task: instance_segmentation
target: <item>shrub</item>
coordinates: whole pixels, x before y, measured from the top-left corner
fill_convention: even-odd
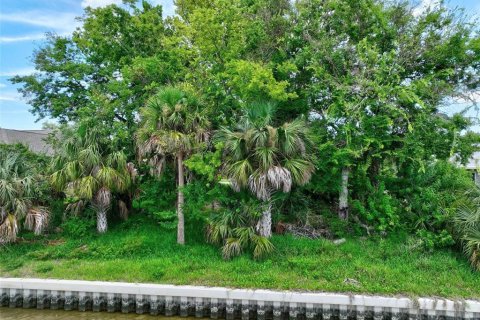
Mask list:
[[[274,251],[274,246],[267,237],[263,237],[257,233],[256,226],[264,208],[262,203],[245,195],[245,198],[236,202],[235,208],[222,208],[213,211],[208,223],[207,230],[207,240],[211,243],[222,245],[222,253],[225,260],[241,254],[245,251],[252,251],[254,259],[259,259]]]
[[[175,210],[176,192],[175,179],[174,181],[173,171],[168,168],[163,172],[165,173],[158,178],[148,178],[141,182],[139,186],[139,195],[133,202],[133,207],[153,218],[160,225],[168,229],[172,229],[176,227],[176,219],[177,219]]]
[[[366,221],[367,225],[371,226],[378,231],[389,231],[399,227],[400,220],[398,207],[399,205],[397,200],[387,191],[383,182],[381,182],[377,188],[373,187],[371,184],[367,184],[368,188],[366,197],[363,201],[357,200],[352,200],[352,210],[362,221]]]
[[[419,170],[419,168],[410,168],[404,172],[403,178],[396,185],[392,186],[397,196],[401,200],[402,206],[403,224],[408,230],[412,231],[421,238],[427,248],[451,246],[454,242],[454,231],[452,220],[459,208],[465,206],[469,201],[466,193],[471,191],[476,187],[467,171],[457,167],[447,161],[435,161],[426,166],[424,170]]]
[[[61,228],[62,228],[64,233],[75,238],[81,238],[89,236],[91,234],[93,234],[96,223],[93,217],[89,218],[85,217],[71,217],[61,224]]]

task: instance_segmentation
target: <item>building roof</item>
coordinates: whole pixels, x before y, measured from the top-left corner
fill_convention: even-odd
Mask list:
[[[53,152],[51,148],[47,144],[45,140],[47,137],[50,130],[20,130],[8,129],[0,128],[0,143],[11,144],[21,143],[29,147],[31,151],[38,153],[45,153],[51,155]]]

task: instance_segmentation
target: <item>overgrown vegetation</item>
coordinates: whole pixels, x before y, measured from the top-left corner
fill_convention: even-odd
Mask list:
[[[22,163],[50,177],[51,186],[44,185],[47,196],[32,196],[15,180],[31,178],[27,171],[3,169],[0,190],[2,213],[0,222],[22,219],[35,200],[50,207],[51,216],[45,239],[25,233],[19,244],[2,247],[1,268],[10,275],[44,274],[48,276],[93,278],[219,285],[463,296],[478,296],[480,235],[478,188],[462,166],[480,146],[480,135],[471,130],[479,119],[469,119],[461,108],[453,115],[442,114],[441,108],[453,98],[465,100],[480,87],[480,39],[475,23],[459,11],[440,5],[417,11],[409,1],[357,0],[302,0],[212,1],[178,0],[176,17],[162,17],[162,7],[128,0],[122,5],[86,9],[81,26],[70,36],[50,35],[33,57],[37,73],[11,79],[30,100],[34,115],[54,117],[61,122],[49,138],[55,153],[53,159],[27,157]],[[334,247],[328,238],[348,237],[346,245]],[[10,163],[15,152],[5,147],[1,161]],[[107,212],[116,226],[114,232],[107,232]],[[137,217],[118,223],[118,214],[125,219],[130,208]],[[472,269],[456,255],[465,252]],[[317,240],[291,237],[290,232]],[[17,209],[16,199],[28,201]],[[10,258],[22,255],[21,263]],[[346,278],[360,282],[358,288]],[[449,287],[452,277],[458,286]],[[27,226],[36,227],[27,217]],[[73,209],[75,215],[63,214]]]
[[[49,215],[48,209],[44,205],[45,177],[41,174],[39,165],[43,159],[32,154],[25,148],[20,145],[18,146],[0,146],[0,244],[15,242],[22,223],[24,224],[25,228],[32,230],[39,236],[48,225]]]
[[[479,298],[480,277],[471,269],[469,264],[459,253],[446,249],[429,252],[418,246],[414,238],[404,235],[398,235],[386,237],[348,238],[346,243],[338,246],[325,239],[314,240],[283,235],[274,235],[271,240],[276,252],[260,260],[252,259],[252,254],[246,253],[234,259],[224,260],[217,247],[205,244],[203,230],[189,230],[187,241],[183,247],[176,244],[176,230],[167,230],[151,222],[150,218],[140,215],[133,215],[127,222],[111,221],[108,232],[101,235],[95,234],[95,217],[89,227],[89,232],[82,236],[63,234],[38,237],[23,232],[21,242],[3,248],[0,257],[0,273],[4,276],[163,283],[253,288],[265,288],[308,291],[358,292],[376,294],[420,296],[440,296],[454,298]]]

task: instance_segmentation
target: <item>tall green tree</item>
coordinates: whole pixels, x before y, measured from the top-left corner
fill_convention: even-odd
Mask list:
[[[274,126],[275,107],[270,103],[255,103],[247,107],[244,114],[234,129],[222,128],[217,135],[217,139],[224,143],[226,156],[224,171],[233,188],[238,191],[246,186],[259,199],[265,202],[265,208],[256,228],[258,233],[264,237],[270,237],[272,232],[271,203],[272,194],[278,190],[289,192],[294,184],[303,185],[309,181],[314,169],[311,157],[311,144],[307,127],[304,119],[297,119],[277,127]]]
[[[191,57],[187,77],[188,81],[203,93],[209,104],[215,107],[218,116],[212,120],[215,127],[231,123],[239,114],[241,104],[250,99],[268,99],[287,103],[296,95],[290,91],[288,79],[291,73],[288,67],[282,64],[288,59],[285,53],[286,39],[291,21],[288,17],[291,10],[290,2],[286,0],[236,1],[216,0],[210,1],[176,0],[178,18],[176,22],[178,33],[189,39],[188,48]]]
[[[118,144],[127,146],[127,153],[133,154],[134,146],[130,137],[136,129],[135,116],[148,97],[152,95],[156,86],[176,81],[183,78],[186,69],[185,54],[177,39],[173,34],[175,28],[162,18],[162,7],[150,5],[147,1],[124,1],[124,5],[112,5],[96,8],[86,8],[83,16],[79,18],[81,25],[72,35],[64,36],[49,34],[45,42],[33,54],[33,61],[36,71],[30,75],[13,77],[12,81],[21,85],[20,91],[28,100],[34,114],[40,118],[51,117],[63,122],[78,121],[95,115],[95,120],[98,126],[104,129],[106,135],[112,135],[119,140]]]
[[[296,10],[293,18],[295,22],[289,42],[289,53],[298,71],[292,80],[300,98],[307,106],[319,127],[324,127],[323,144],[334,143],[337,149],[335,156],[339,174],[339,217],[348,218],[348,198],[357,195],[348,192],[351,176],[358,170],[367,170],[371,186],[378,187],[380,174],[386,163],[393,163],[398,168],[431,160],[432,156],[446,157],[442,152],[435,153],[412,152],[413,148],[421,151],[421,145],[445,144],[444,138],[448,137],[448,148],[453,154],[461,151],[454,137],[460,137],[459,125],[442,125],[442,121],[434,121],[443,102],[449,97],[462,95],[471,90],[477,90],[479,84],[478,65],[480,61],[480,43],[473,24],[469,23],[458,11],[451,11],[442,6],[436,6],[414,15],[412,5],[407,1],[390,2],[377,0],[348,1],[344,0],[300,0],[295,2]],[[445,119],[446,122],[454,123],[455,119]],[[425,130],[439,134],[427,135]],[[451,132],[447,135],[441,133],[446,129]]]
[[[183,206],[184,202],[185,171],[184,164],[185,159],[196,150],[203,147],[210,137],[210,123],[205,112],[195,95],[174,87],[161,88],[158,93],[148,100],[145,106],[140,110],[141,118],[140,126],[136,134],[137,144],[140,157],[149,159],[153,173],[158,175],[163,172],[165,160],[173,160],[176,164],[178,193],[177,202],[177,216],[178,220],[177,231],[177,241],[180,245],[185,243]]]

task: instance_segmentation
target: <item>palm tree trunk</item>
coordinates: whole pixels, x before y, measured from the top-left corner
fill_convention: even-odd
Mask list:
[[[178,178],[177,211],[178,222],[177,229],[177,243],[182,245],[185,243],[184,226],[184,216],[183,212],[184,200],[184,195],[183,191],[184,183],[184,174],[183,159],[183,155],[180,151],[177,156],[178,174]]]
[[[341,179],[341,188],[339,196],[339,205],[338,212],[339,218],[343,220],[347,220],[348,218],[349,211],[348,202],[348,181],[350,172],[350,168],[346,166],[342,168]]]
[[[102,210],[104,209],[97,211],[97,231],[100,233],[105,233],[107,230],[107,219],[106,210]]]
[[[268,204],[263,212],[261,217],[257,224],[256,228],[258,233],[262,236],[268,238],[270,238],[272,234],[272,227],[271,229],[272,224],[271,211],[271,204],[269,200]]]

